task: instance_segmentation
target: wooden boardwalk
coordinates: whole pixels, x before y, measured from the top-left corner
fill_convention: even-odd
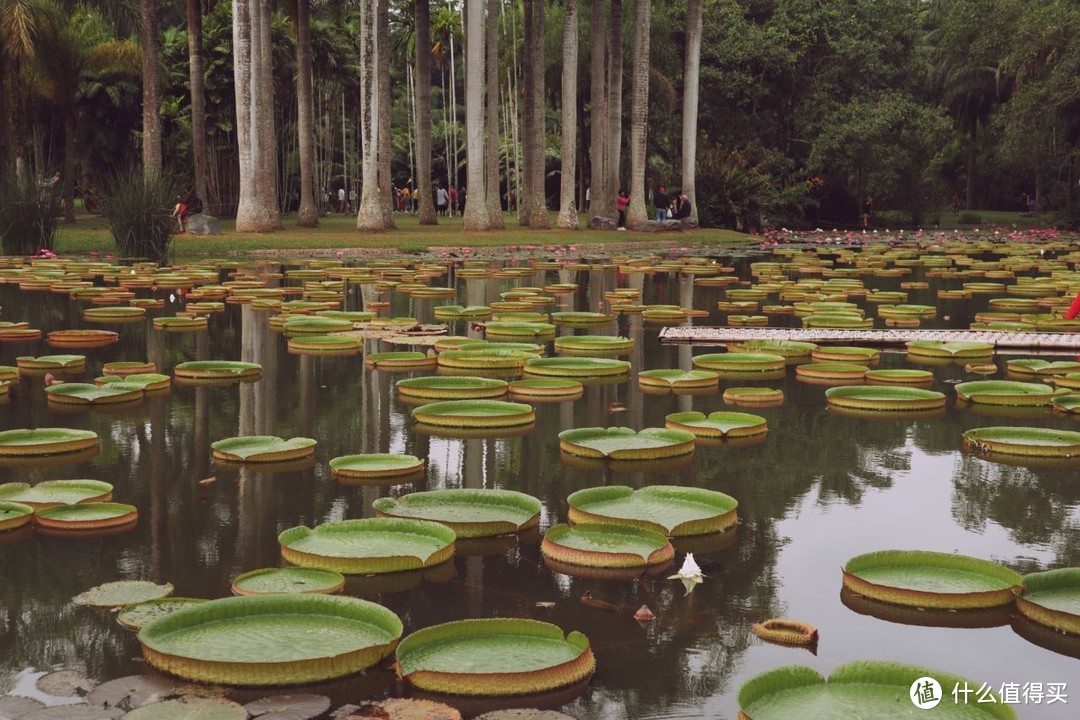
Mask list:
[[[999,349],[1043,351],[1080,351],[1080,333],[1049,333],[957,330],[895,329],[878,330],[711,327],[665,327],[660,334],[661,341],[669,343],[718,344],[754,340],[784,340],[831,344],[883,346],[901,346],[911,341],[979,342],[992,344]]]

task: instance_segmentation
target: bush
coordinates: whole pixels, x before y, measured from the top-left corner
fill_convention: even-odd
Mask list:
[[[1054,225],[1065,230],[1076,231],[1080,231],[1080,205],[1072,205],[1061,210],[1056,213],[1053,220]]]
[[[60,195],[58,186],[41,186],[30,180],[20,180],[12,175],[0,182],[0,244],[5,255],[31,255],[43,250],[52,251],[60,210]]]
[[[794,224],[803,216],[805,206],[810,202],[804,182],[783,187],[771,173],[751,163],[738,152],[717,146],[701,154],[698,161],[696,190],[702,226],[723,226],[746,232],[757,232],[769,226]]]
[[[177,227],[177,221],[172,215],[177,201],[178,187],[176,181],[166,177],[155,180],[146,181],[140,167],[120,170],[106,182],[103,197],[103,212],[120,255],[129,258],[144,258],[161,263],[167,257],[172,234]]]
[[[958,223],[962,225],[976,225],[981,224],[982,220],[981,216],[979,214],[971,212],[964,212],[959,215]]]

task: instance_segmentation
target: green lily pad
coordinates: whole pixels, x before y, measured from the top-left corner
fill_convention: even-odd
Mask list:
[[[574,455],[621,460],[650,460],[687,454],[694,451],[694,435],[690,432],[660,428],[647,428],[639,432],[627,427],[613,427],[605,428],[596,427],[565,430],[559,433],[561,451]]]
[[[64,383],[44,388],[49,400],[66,404],[75,404],[88,405],[135,401],[141,399],[144,394],[143,385],[131,382],[125,381],[111,382],[101,386],[84,383]]]
[[[211,448],[215,458],[233,462],[274,462],[307,457],[314,453],[317,442],[309,438],[294,438],[287,440],[274,436],[240,436],[225,439],[212,443]]]
[[[880,356],[880,351],[874,348],[870,348],[851,346],[821,346],[811,351],[811,357],[817,362],[848,362],[855,363],[876,362]]]
[[[115,707],[94,707],[83,705],[63,705],[61,706],[44,707],[19,716],[17,720],[111,720],[120,718],[126,714],[125,710]]]
[[[456,535],[452,530],[436,523],[394,518],[375,518],[360,520],[348,520],[324,523],[313,529],[302,526],[287,529],[278,536],[284,558],[295,565],[332,570],[347,574],[370,574],[418,569],[439,564],[453,556]]]
[[[847,329],[856,328],[860,329],[873,327],[873,320],[856,314],[846,314],[831,313],[827,314],[816,314],[802,317],[802,325],[807,328],[828,328]]]
[[[1013,455],[1040,457],[1080,457],[1080,432],[1046,428],[1006,427],[985,427],[968,430],[963,435],[965,445],[977,451]]]
[[[125,720],[246,720],[248,715],[243,706],[221,698],[205,698],[191,697],[163,701],[143,706],[132,711],[124,716]]]
[[[677,369],[658,369],[638,372],[638,381],[640,385],[679,388],[710,387],[718,386],[719,376],[716,372],[708,370],[697,370],[685,371]]]
[[[503,427],[513,425],[526,425],[535,422],[535,412],[532,406],[526,404],[492,400],[453,400],[429,403],[413,409],[412,416],[416,421],[431,426],[457,427],[466,428]]]
[[[718,411],[706,415],[700,412],[692,411],[666,415],[666,427],[670,429],[688,431],[699,437],[746,437],[767,432],[766,419],[760,416],[746,413]]]
[[[308,694],[290,694],[263,698],[246,704],[244,708],[252,717],[264,720],[311,720],[322,715],[329,709],[331,702],[327,696]]]
[[[575,684],[587,678],[596,666],[587,637],[576,631],[565,635],[557,626],[534,620],[515,618],[486,618],[457,621],[428,627],[407,636],[395,650],[400,676],[417,688],[438,693],[498,696],[540,693]]]
[[[815,362],[796,366],[796,375],[803,378],[824,379],[863,379],[869,370],[869,366],[846,363],[822,363]]]
[[[314,568],[294,567],[284,568],[265,568],[251,571],[237,576],[232,583],[232,592],[237,595],[249,595],[295,593],[334,593],[341,589],[345,582],[344,576],[336,572]]]
[[[936,609],[976,609],[1012,604],[1013,589],[1020,585],[1020,575],[997,563],[956,554],[937,552],[888,550],[869,553],[852,558],[843,568],[844,585],[853,592],[882,602]]]
[[[99,585],[81,593],[73,598],[74,604],[102,608],[111,608],[128,606],[163,598],[172,594],[174,588],[170,583],[158,584],[148,581],[117,581]]]
[[[395,351],[391,352],[373,353],[366,356],[364,365],[379,370],[410,370],[434,368],[438,359],[433,355],[417,351]]]
[[[906,344],[908,354],[926,357],[949,358],[978,358],[990,356],[994,353],[994,345],[990,343],[968,342],[922,341],[911,341]]]
[[[726,530],[737,522],[737,501],[730,496],[717,491],[669,485],[654,485],[635,490],[626,486],[605,486],[577,491],[568,497],[569,518],[572,523],[630,524],[675,537],[709,534]]]
[[[926,410],[944,407],[947,397],[941,392],[911,387],[893,386],[842,386],[828,389],[825,394],[828,403],[839,407],[863,410],[890,411]]]
[[[619,336],[584,336],[567,336],[555,338],[554,345],[556,352],[569,355],[578,354],[597,354],[601,355],[614,354],[625,354],[633,348],[633,339]]]
[[[82,355],[51,355],[36,357],[28,356],[16,357],[17,367],[31,369],[58,369],[71,370],[84,367],[86,358]]]
[[[28,505],[22,503],[6,501],[0,501],[0,532],[10,531],[26,525],[31,522],[34,512],[34,508]]]
[[[0,500],[26,504],[36,509],[41,509],[53,506],[89,502],[107,501],[111,499],[113,487],[110,483],[94,480],[75,479],[44,481],[32,486],[26,483],[7,483],[0,485]]]
[[[401,621],[394,613],[376,604],[356,598],[314,594],[287,594],[217,599],[182,610],[147,624],[138,634],[148,663],[162,671],[198,682],[232,685],[291,685],[332,679],[365,670],[391,652],[402,631]]]
[[[1008,372],[1019,375],[1058,376],[1080,371],[1080,362],[1074,361],[1056,361],[1052,362],[1040,359],[1016,359],[1007,361],[1006,366]]]
[[[318,317],[326,318],[354,323],[363,323],[372,321],[376,316],[375,312],[353,311],[329,310],[321,310],[314,313]]]
[[[434,317],[441,319],[456,319],[460,318],[477,319],[482,319],[490,317],[493,313],[492,309],[488,306],[484,305],[474,306],[446,305],[434,308]]]
[[[465,376],[429,376],[402,380],[396,383],[398,393],[403,396],[428,399],[453,399],[496,398],[506,394],[508,384],[500,379]]]
[[[351,330],[353,326],[352,321],[327,317],[302,315],[287,318],[282,328],[287,336],[310,334],[324,334]]]
[[[761,372],[784,369],[786,365],[785,356],[766,353],[732,353],[713,353],[695,356],[693,362],[695,368],[709,370],[729,372]]]
[[[1057,391],[1051,386],[1038,383],[1031,383],[995,380],[985,380],[961,383],[955,386],[958,399],[971,403],[1011,406],[1045,406],[1050,404]]]
[[[174,368],[174,374],[178,377],[197,379],[228,378],[238,379],[244,377],[253,377],[261,374],[262,368],[259,364],[235,361],[191,361],[178,364]]]
[[[510,351],[527,353],[538,356],[544,354],[544,346],[534,343],[512,342],[477,341],[469,341],[460,344],[454,349],[467,352],[484,351]]]
[[[540,378],[538,379],[518,380],[510,383],[509,388],[512,398],[524,397],[533,400],[546,398],[563,399],[572,399],[581,395],[583,391],[583,383],[574,380],[551,378]]]
[[[600,377],[619,376],[628,374],[630,370],[630,363],[625,361],[607,358],[559,357],[557,358],[538,358],[530,359],[525,363],[524,370],[526,375],[536,375],[562,377]]]
[[[380,478],[409,475],[415,474],[423,469],[426,461],[411,455],[387,454],[357,454],[334,458],[328,463],[333,475],[349,478]]]
[[[574,325],[603,325],[611,322],[613,316],[603,313],[588,312],[576,311],[565,311],[551,313],[552,320],[557,324]]]
[[[485,325],[485,336],[490,337],[535,338],[554,336],[556,326],[548,323],[526,322],[489,321]]]
[[[779,355],[789,358],[800,357],[808,357],[818,346],[814,343],[786,340],[763,339],[735,342],[728,345],[729,351],[741,353],[761,353]]]
[[[955,685],[977,688],[980,684],[937,670],[890,662],[856,661],[837,667],[827,679],[816,670],[805,666],[786,666],[754,676],[740,688],[738,698],[742,716],[756,720],[789,720],[794,717],[809,720],[832,720],[836,718],[859,718],[863,720],[893,720],[904,714],[916,715],[920,711],[912,702],[913,685],[922,678],[930,677],[940,682],[945,698],[933,711],[935,717],[969,720],[1015,720],[1016,712],[991,691],[995,700],[994,704],[953,703],[947,695]]]
[[[629,524],[597,523],[582,523],[572,525],[553,525],[545,534],[540,550],[545,558],[572,565],[600,568],[613,568],[642,567],[653,565],[666,566],[674,557],[674,550],[665,533]]]
[[[33,456],[58,454],[76,451],[98,446],[99,440],[98,435],[92,431],[61,428],[36,428],[0,431],[0,456]]]
[[[1021,614],[1036,622],[1050,627],[1058,631],[1076,635],[1080,634],[1080,568],[1072,567],[1026,575],[1023,579],[1023,591],[1017,600],[1017,607]]]
[[[476,490],[472,489],[448,489],[414,493],[395,498],[386,497],[375,500],[372,506],[380,516],[427,520],[441,523],[453,529],[459,538],[486,537],[514,533],[538,525],[541,502],[530,495],[514,491],[497,489]]]
[[[151,621],[196,604],[207,602],[205,599],[168,597],[126,606],[117,615],[118,622],[123,626],[132,630],[138,630]]]
[[[100,386],[120,384],[135,385],[141,387],[144,392],[149,391],[161,390],[167,388],[171,385],[171,376],[155,373],[145,373],[143,374],[119,375],[105,375],[95,379],[95,384]]]
[[[867,371],[864,377],[869,382],[877,384],[895,384],[900,385],[909,384],[923,384],[931,382],[934,377],[933,373],[925,370],[911,369],[876,369]]]
[[[1068,413],[1076,413],[1080,412],[1080,394],[1068,394],[1070,395],[1058,396],[1052,400],[1052,405],[1055,410]]]
[[[86,502],[72,505],[56,505],[36,511],[35,521],[40,527],[58,530],[98,530],[129,525],[137,521],[138,515],[137,508],[133,505],[111,502]]]

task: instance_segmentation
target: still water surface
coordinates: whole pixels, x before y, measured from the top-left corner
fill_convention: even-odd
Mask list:
[[[577,402],[538,405],[536,431],[520,438],[457,440],[418,435],[393,386],[402,376],[367,370],[360,357],[318,358],[289,355],[283,337],[267,329],[268,313],[230,304],[202,334],[165,334],[144,323],[111,327],[121,333],[120,344],[88,352],[87,379],[97,376],[104,361],[150,359],[165,373],[179,362],[198,359],[239,359],[263,364],[260,382],[230,387],[173,387],[170,393],[123,410],[64,413],[48,407],[40,379],[25,378],[0,415],[0,429],[52,426],[92,429],[102,437],[101,455],[82,463],[44,467],[0,467],[2,482],[88,477],[112,482],[116,501],[138,505],[141,520],[133,533],[80,541],[36,537],[0,545],[0,691],[7,690],[31,669],[74,668],[100,680],[143,671],[137,640],[106,614],[72,605],[69,598],[95,584],[122,578],[173,582],[178,596],[214,598],[228,595],[231,578],[244,571],[280,564],[277,534],[290,526],[372,516],[371,502],[378,497],[436,488],[505,488],[529,493],[543,500],[542,528],[565,520],[567,494],[601,484],[673,483],[719,490],[738,498],[741,521],[733,546],[697,554],[707,578],[691,595],[663,576],[624,582],[578,579],[546,570],[535,539],[485,555],[458,558],[444,571],[393,579],[352,578],[346,591],[382,603],[400,615],[408,633],[428,625],[467,617],[518,616],[542,619],[588,634],[597,656],[597,671],[589,686],[539,700],[582,719],[736,718],[738,687],[757,672],[800,662],[825,672],[856,659],[894,660],[949,670],[983,684],[1069,682],[1069,704],[1017,706],[1021,718],[1073,718],[1080,700],[1080,644],[1046,650],[1017,633],[1044,635],[999,619],[998,626],[973,629],[925,627],[872,617],[854,601],[842,599],[840,566],[853,555],[879,549],[929,549],[994,559],[1022,572],[1080,565],[1080,481],[1075,470],[1039,470],[992,463],[961,452],[961,432],[972,427],[1003,424],[1080,429],[1075,422],[1045,411],[998,419],[950,405],[940,417],[913,420],[855,418],[826,410],[823,387],[798,383],[793,375],[758,383],[785,390],[784,406],[750,411],[768,418],[769,436],[756,447],[699,448],[689,465],[628,474],[571,467],[560,462],[557,433],[576,426],[658,427],[669,412],[727,410],[719,393],[702,396],[644,396],[632,382],[592,387]],[[312,467],[275,473],[214,468],[208,445],[218,439],[247,433],[317,438],[317,461]],[[411,453],[428,459],[427,479],[411,486],[347,487],[331,480],[326,463],[332,457],[363,452]],[[25,293],[0,285],[2,316],[47,331],[82,326],[80,305],[54,293]],[[626,316],[604,329],[560,333],[615,332],[634,338],[633,369],[690,368],[690,356],[717,348],[660,345],[657,328]],[[610,270],[541,273],[518,284],[570,281],[581,285],[558,309],[598,310],[605,291],[627,282]],[[815,624],[822,635],[817,654],[768,644],[750,634],[749,624],[772,617],[791,617]],[[660,276],[644,281],[645,300],[714,309],[723,292]],[[392,673],[379,670],[323,688],[340,704],[396,692]],[[495,280],[459,281],[461,304],[487,304],[515,283]],[[392,313],[431,321],[432,301],[413,301],[394,293]],[[42,343],[0,345],[0,364],[14,365],[15,356],[59,353]],[[962,327],[985,304],[951,303],[947,312]],[[935,389],[949,393],[962,368],[935,367]],[[581,605],[585,590],[618,606],[615,613]],[[642,628],[630,615],[645,603],[657,619]],[[880,367],[911,367],[901,354],[886,354]],[[361,309],[362,297],[352,288],[345,309]],[[367,353],[399,348],[367,340]],[[171,298],[160,316],[182,308],[182,300]],[[910,301],[936,303],[931,293],[913,293]],[[488,708],[465,703],[466,713]]]

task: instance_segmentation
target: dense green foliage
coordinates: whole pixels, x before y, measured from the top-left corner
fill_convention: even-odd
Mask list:
[[[59,203],[58,187],[20,181],[10,174],[0,182],[0,245],[4,254],[23,255],[34,254],[43,250],[52,251],[58,221]]]
[[[148,259],[161,263],[166,259],[172,234],[177,228],[178,222],[173,216],[173,210],[179,195],[177,184],[170,178],[146,179],[141,170],[133,166],[120,170],[106,180],[103,204],[104,215],[119,252],[124,257]]]
[[[1080,4],[1067,0],[705,0],[700,102],[697,198],[703,222],[748,230],[789,223],[856,224],[866,195],[873,195],[874,208],[907,223],[933,222],[958,198],[961,208],[1020,210],[1024,193],[1065,222],[1077,223],[1077,142],[1080,138]],[[75,116],[75,183],[99,187],[110,172],[139,150],[141,131],[140,89],[122,45],[106,41],[135,38],[137,5],[123,0],[85,0],[81,2],[0,0],[0,166],[22,159],[28,174],[61,170],[67,118]],[[341,186],[355,189],[360,173],[358,11],[355,1],[311,0],[316,150],[316,199],[325,211]],[[209,162],[207,209],[223,216],[236,211],[238,180],[230,2],[202,0]],[[647,183],[678,187],[686,0],[653,4]],[[464,52],[459,2],[432,5],[432,42],[438,44],[432,69],[433,173],[439,184],[458,185],[464,178]],[[185,1],[159,0],[165,158],[177,174],[187,176],[193,166]],[[299,183],[296,92],[295,0],[279,2],[272,29],[279,163],[278,200],[285,211],[295,210]],[[392,177],[399,188],[416,177],[415,111],[411,87],[413,44],[412,0],[390,0]],[[520,148],[515,147],[523,23],[520,0],[503,0],[501,35],[501,195],[516,186]],[[554,2],[547,9],[545,55],[547,99],[546,192],[551,207],[558,202],[562,5]],[[585,60],[579,66],[580,148],[589,144],[589,66]],[[57,72],[75,36],[84,40],[77,72]],[[590,3],[580,3],[580,47],[589,48]],[[28,26],[9,21],[30,6],[50,8]],[[633,12],[623,12],[628,89]],[[576,175],[587,178],[588,154],[582,151]],[[623,180],[629,179],[628,152],[623,151]],[[82,31],[56,31],[58,21]]]

